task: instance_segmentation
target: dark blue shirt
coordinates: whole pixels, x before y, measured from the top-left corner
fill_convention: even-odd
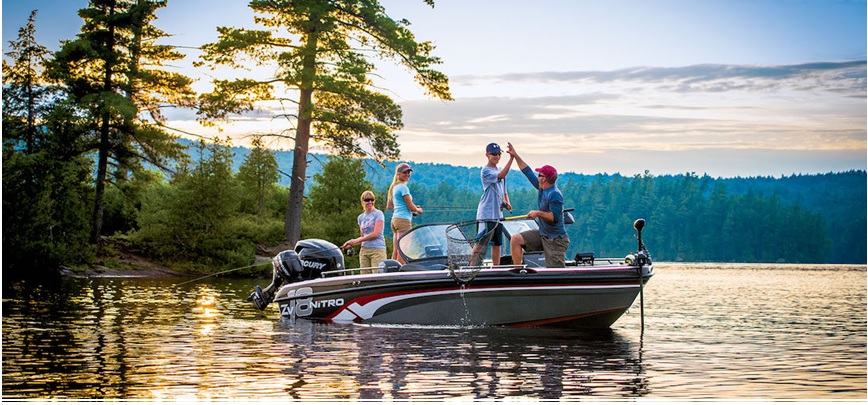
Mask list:
[[[550,238],[567,237],[563,216],[564,200],[563,195],[555,184],[544,190],[540,189],[539,181],[535,172],[530,167],[526,167],[521,171],[538,191],[538,209],[545,212],[552,212],[554,217],[554,222],[549,222],[540,218],[536,221],[539,227],[540,235]]]

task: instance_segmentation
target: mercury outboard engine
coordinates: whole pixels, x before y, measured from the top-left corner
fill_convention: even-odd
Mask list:
[[[271,284],[264,289],[257,285],[254,290],[247,299],[259,310],[263,310],[273,301],[275,292],[285,283],[290,283],[322,277],[323,271],[340,270],[344,268],[344,258],[337,246],[327,241],[319,239],[308,239],[297,242],[295,250],[282,251],[272,259],[273,275]]]
[[[344,269],[344,258],[339,248],[335,245],[327,241],[320,239],[307,239],[298,242],[295,248],[304,270],[303,269],[302,279],[307,280],[321,277],[323,272]]]

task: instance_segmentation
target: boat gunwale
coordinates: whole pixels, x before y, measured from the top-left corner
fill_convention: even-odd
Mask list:
[[[637,266],[615,265],[596,266],[557,268],[526,268],[533,271],[525,274],[516,273],[506,268],[482,269],[473,282],[462,284],[455,281],[448,270],[421,270],[415,271],[348,275],[342,276],[324,277],[287,284],[281,287],[273,301],[279,304],[309,297],[318,297],[340,292],[353,293],[372,290],[430,284],[455,284],[448,287],[436,287],[449,289],[474,288],[473,284],[501,283],[506,280],[525,280],[529,283],[515,283],[530,286],[538,286],[542,284],[558,285],[558,281],[571,276],[581,277],[583,281],[605,282],[606,279],[615,280],[636,280],[636,271],[642,268],[642,284],[646,284],[654,274],[652,265]],[[330,285],[337,288],[289,297],[280,295],[284,289],[297,289],[301,287],[309,287],[313,284],[321,286]],[[382,284],[361,284],[366,281],[394,278],[394,282]]]

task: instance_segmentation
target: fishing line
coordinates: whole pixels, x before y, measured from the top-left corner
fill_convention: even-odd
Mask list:
[[[207,278],[227,273],[240,270],[254,267],[263,265],[266,263],[261,263],[259,264],[255,264],[241,267],[215,273],[207,275],[194,279],[179,283],[175,284],[175,286],[178,286],[193,282]]]
[[[175,286],[178,286],[190,283],[204,279],[235,271],[246,269],[254,267],[267,265],[269,263],[259,263],[223,271],[207,275],[190,280],[175,284]],[[340,250],[340,248],[335,247],[333,248],[326,248],[313,251],[304,252],[308,254],[313,254],[325,251],[334,250]]]

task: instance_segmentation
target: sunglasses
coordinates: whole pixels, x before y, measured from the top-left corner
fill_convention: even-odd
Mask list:
[[[546,176],[542,174],[538,174],[538,177],[546,178]]]
[[[373,202],[376,200],[372,198],[367,198],[362,200],[365,202]]]
[[[502,152],[497,152],[495,153],[490,153],[490,155],[494,155],[498,156],[502,155]]]

